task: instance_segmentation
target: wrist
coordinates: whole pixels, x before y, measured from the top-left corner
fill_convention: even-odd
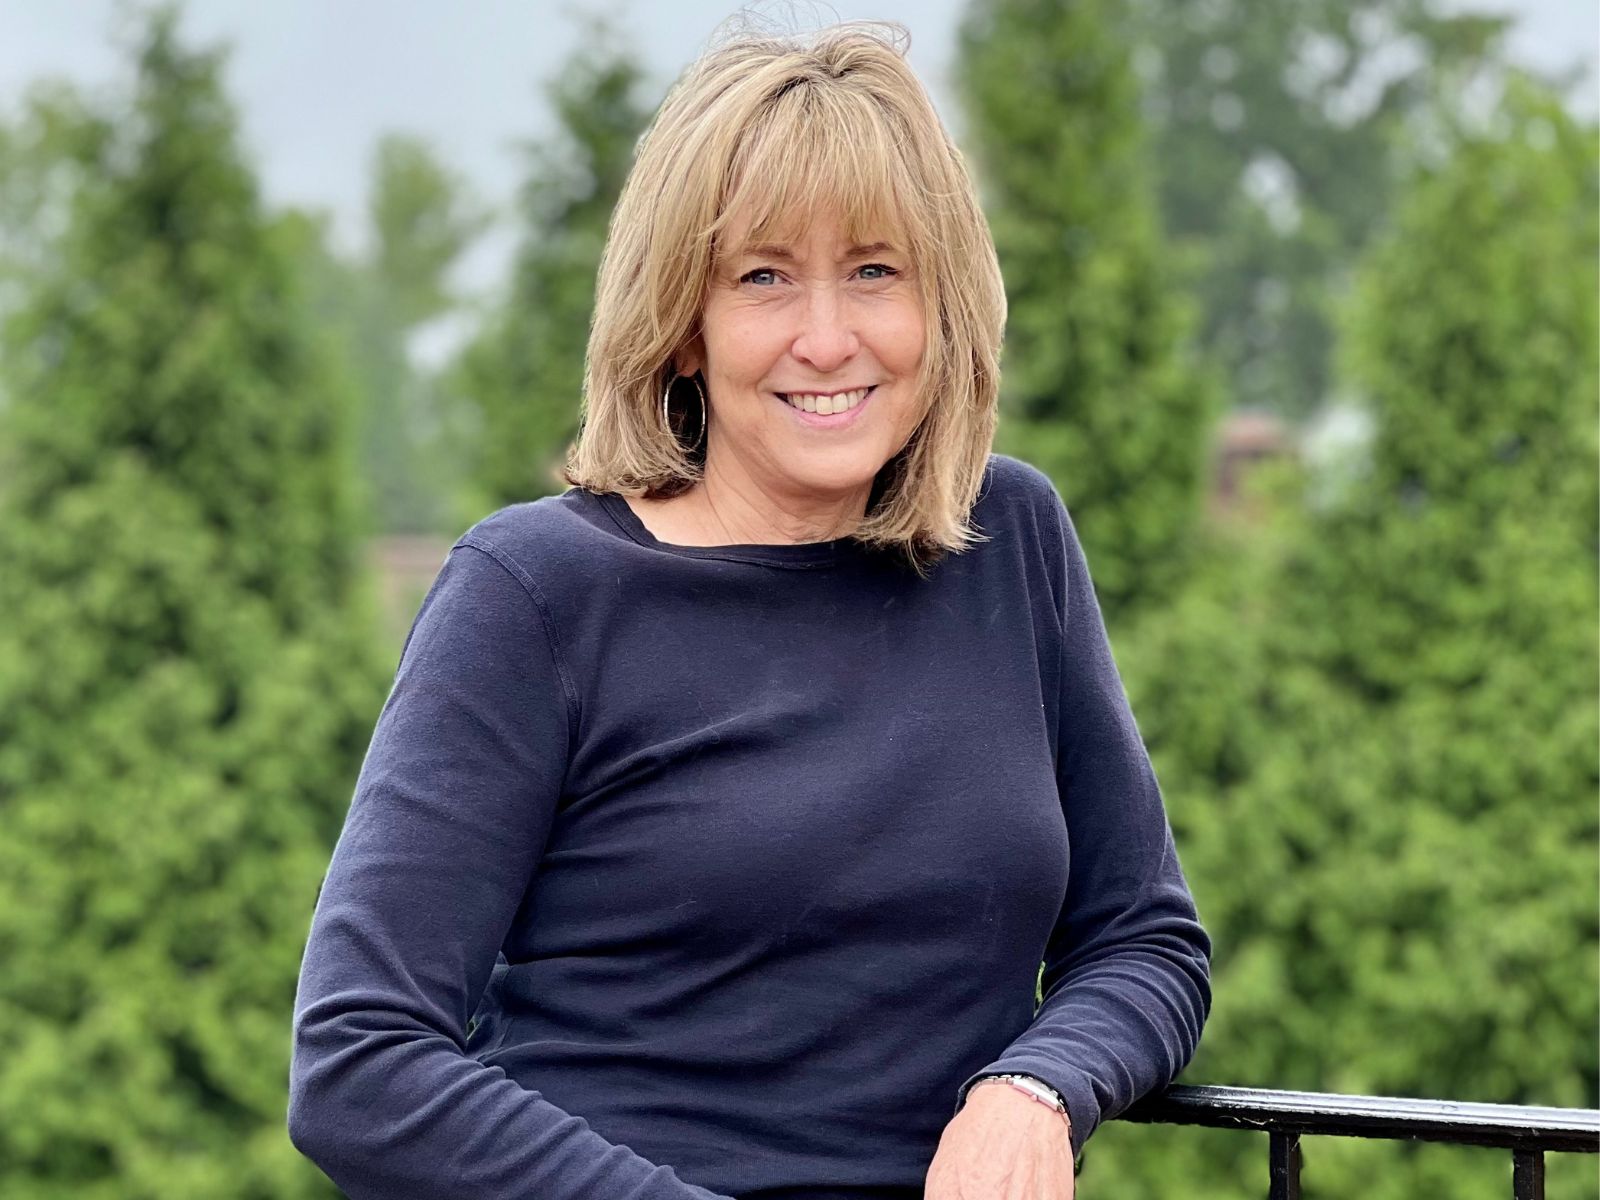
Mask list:
[[[967,1097],[969,1102],[974,1094],[985,1085],[992,1097],[1009,1094],[1022,1096],[1058,1114],[1070,1133],[1071,1119],[1063,1097],[1050,1085],[1036,1076],[1024,1073],[999,1073],[981,1077],[968,1087]]]

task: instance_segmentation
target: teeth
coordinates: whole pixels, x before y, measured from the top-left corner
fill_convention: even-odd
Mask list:
[[[858,405],[865,397],[870,388],[864,388],[832,396],[809,394],[788,394],[783,397],[791,405],[804,411],[824,415],[844,412]]]

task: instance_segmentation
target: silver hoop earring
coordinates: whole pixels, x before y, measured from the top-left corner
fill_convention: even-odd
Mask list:
[[[686,377],[675,374],[668,383],[663,393],[661,405],[662,423],[669,436],[676,439],[677,435],[671,425],[669,411],[669,402],[672,385],[680,378],[687,378],[694,384],[702,408],[700,436],[691,450],[696,449],[707,434],[708,418],[708,410],[705,395],[698,380],[694,375]]]

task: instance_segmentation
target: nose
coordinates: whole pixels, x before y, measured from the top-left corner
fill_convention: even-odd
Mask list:
[[[817,285],[807,289],[799,330],[792,346],[792,353],[796,359],[807,363],[820,373],[830,373],[846,363],[859,351],[860,344],[848,306],[836,285]]]

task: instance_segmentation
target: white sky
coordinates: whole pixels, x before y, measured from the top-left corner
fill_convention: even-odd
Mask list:
[[[537,0],[188,0],[182,25],[191,41],[232,43],[228,89],[243,113],[244,133],[270,202],[332,209],[341,243],[351,247],[362,227],[368,155],[382,131],[402,130],[426,135],[487,202],[506,206],[524,172],[513,144],[550,128],[540,86],[569,54],[579,34],[573,11],[597,9],[615,14],[649,69],[656,94],[698,52],[715,26],[737,8],[736,0],[616,0],[603,4],[560,4]],[[114,37],[128,0],[0,0],[0,113],[9,110],[28,82],[58,74],[90,86],[116,81],[122,64]],[[948,70],[964,0],[841,0],[771,4],[763,11],[789,13],[804,26],[853,17],[899,20],[912,31],[911,59],[948,121],[955,124]],[[1582,62],[1591,68],[1583,99],[1592,108],[1600,27],[1596,0],[1449,0],[1449,6],[1517,13],[1513,51],[1547,70]],[[485,239],[464,265],[461,280],[473,288],[500,277],[510,247],[510,230]]]

